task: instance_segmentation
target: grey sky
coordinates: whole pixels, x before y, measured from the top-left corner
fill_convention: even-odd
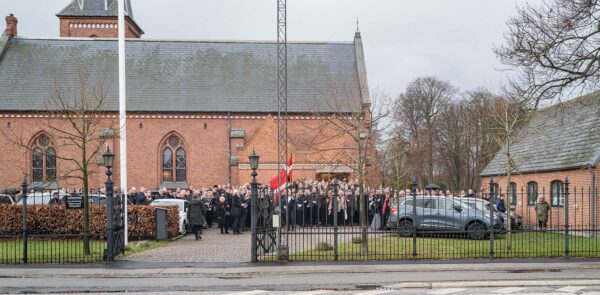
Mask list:
[[[509,73],[505,72],[492,51],[493,45],[502,43],[507,19],[516,12],[516,4],[523,5],[526,1],[516,0],[302,0],[288,0],[288,40],[335,41],[351,41],[356,27],[356,18],[359,17],[365,52],[370,85],[396,97],[410,81],[419,76],[431,75],[447,80],[464,91],[482,86],[497,89]],[[276,0],[132,0],[134,17],[146,33],[143,38],[274,40],[276,36]],[[58,20],[55,15],[72,0],[0,0],[0,15],[5,16],[13,12],[19,19],[19,35],[29,37],[59,37]]]

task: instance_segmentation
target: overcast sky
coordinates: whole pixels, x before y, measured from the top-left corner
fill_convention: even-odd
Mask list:
[[[493,46],[502,44],[508,18],[515,13],[517,5],[526,4],[522,0],[309,0],[288,0],[288,39],[300,41],[352,41],[358,16],[363,39],[370,85],[381,90],[394,97],[403,91],[410,81],[420,76],[432,75],[450,82],[462,90],[474,89],[481,86],[496,89],[503,83],[508,75],[493,53]],[[135,19],[145,32],[143,38],[270,40],[276,40],[276,0],[131,0]],[[19,35],[29,37],[59,37],[59,22],[55,15],[72,0],[0,0],[0,15],[5,16],[12,12],[19,20]],[[529,0],[535,4],[540,0]]]

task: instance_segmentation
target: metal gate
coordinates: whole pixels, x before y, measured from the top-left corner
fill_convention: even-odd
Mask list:
[[[253,235],[252,248],[252,261],[264,261],[271,260],[270,258],[275,257],[277,228],[273,226],[273,216],[276,212],[275,209],[275,205],[271,197],[263,191],[261,191],[255,201],[256,206],[251,206],[252,214],[256,216],[256,227],[255,231],[256,235]]]
[[[115,257],[124,252],[125,248],[124,239],[124,214],[123,201],[126,196],[122,195],[113,196],[113,193],[107,193],[107,249],[105,249],[104,260],[109,262],[114,261]]]

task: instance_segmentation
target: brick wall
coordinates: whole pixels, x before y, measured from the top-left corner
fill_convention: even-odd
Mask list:
[[[170,134],[177,134],[182,140],[186,151],[187,183],[195,187],[227,183],[230,168],[232,177],[232,184],[242,184],[250,181],[250,170],[240,169],[238,165],[230,166],[227,156],[228,136],[226,114],[153,114],[146,113],[128,115],[128,186],[155,188],[161,183],[161,160],[162,144]],[[6,167],[0,178],[0,188],[19,186],[25,173],[31,174],[31,153],[11,140],[26,144],[50,122],[55,125],[60,124],[58,119],[46,118],[39,114],[0,114],[0,143],[3,147],[0,152],[0,165]],[[245,138],[231,138],[231,155],[238,157],[240,163],[248,163],[248,153],[254,148],[261,157],[260,162],[266,164],[277,162],[277,130],[274,118],[260,114],[231,114],[231,129],[244,129]],[[289,120],[290,147],[295,163],[328,163],[327,155],[304,151],[295,147],[294,143],[300,135],[315,132],[320,121],[306,117],[299,117]],[[114,180],[117,187],[120,182],[119,159],[119,139],[115,137],[107,141],[115,156]],[[91,177],[90,186],[94,188],[104,187],[104,168],[93,165],[95,169]],[[277,174],[275,169],[258,169],[260,183],[266,183]],[[63,143],[55,139],[58,155],[78,155],[77,149],[73,147],[62,147]],[[294,171],[294,179],[315,179],[316,169],[301,170]],[[72,164],[59,160],[58,169],[64,171],[74,168]],[[117,116],[101,122],[104,127],[116,126]],[[72,188],[81,187],[77,181],[71,180],[59,184]],[[350,140],[341,138],[330,144],[343,146],[351,144]],[[370,180],[373,184],[379,184],[378,173],[373,173]]]
[[[517,192],[516,205],[514,205],[516,212],[522,215],[526,224],[535,224],[537,221],[534,206],[528,205],[528,197],[527,190],[529,182],[534,181],[538,183],[538,196],[544,196],[547,202],[551,205],[551,182],[559,180],[564,182],[567,176],[569,180],[569,223],[573,226],[583,229],[588,228],[592,225],[598,226],[600,222],[600,196],[598,192],[598,183],[600,179],[600,167],[571,170],[513,175],[510,180],[516,184]],[[566,214],[565,210],[566,206],[560,207],[552,207],[550,214],[549,223],[555,227],[564,227]],[[507,180],[506,176],[495,176],[494,180],[500,187],[500,191],[504,195],[506,204],[508,204],[507,192]],[[489,192],[490,177],[482,177],[483,192]],[[591,187],[592,183],[592,171],[595,171],[596,187]]]
[[[60,37],[81,37],[114,38],[118,38],[118,30],[117,25],[118,21],[116,17],[88,17],[82,18],[70,17],[60,17]],[[127,16],[126,19],[126,38],[141,38],[141,33],[140,28],[135,25]]]

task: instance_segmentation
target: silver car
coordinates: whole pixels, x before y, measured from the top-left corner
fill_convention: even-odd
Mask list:
[[[419,232],[454,233],[466,234],[469,238],[477,240],[485,239],[493,228],[494,232],[501,232],[504,227],[504,223],[502,219],[497,217],[492,220],[490,214],[484,211],[475,209],[465,204],[454,198],[441,196],[417,196],[415,200],[410,196],[405,198],[401,198],[397,204],[392,204],[391,211],[387,224],[389,228],[396,228],[398,232],[401,236],[410,236],[413,232],[413,226]],[[412,212],[416,208],[416,215]]]
[[[507,220],[507,213],[503,213],[498,211],[495,205],[493,205],[488,201],[483,199],[477,198],[459,198],[460,201],[475,209],[485,211],[491,214],[491,210],[493,210],[494,214],[501,217],[503,220]],[[522,216],[518,214],[513,211],[511,214],[511,228],[516,230],[522,228],[523,224]]]

